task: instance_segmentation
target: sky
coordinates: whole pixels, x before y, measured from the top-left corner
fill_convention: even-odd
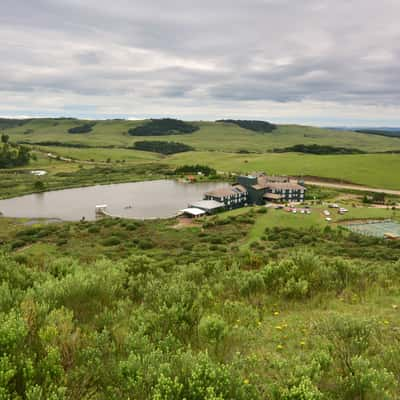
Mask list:
[[[281,123],[298,123],[325,126],[400,126],[400,0],[87,0],[1,0],[0,25],[0,115],[9,117],[48,116],[64,116],[88,118],[141,118],[173,117],[189,120],[212,120],[225,118],[258,119]]]

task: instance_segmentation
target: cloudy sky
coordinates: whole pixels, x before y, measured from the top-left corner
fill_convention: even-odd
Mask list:
[[[109,118],[116,117],[134,118],[172,116],[189,119],[246,118],[325,125],[400,125],[400,0],[1,0],[0,29],[0,116],[65,116]]]

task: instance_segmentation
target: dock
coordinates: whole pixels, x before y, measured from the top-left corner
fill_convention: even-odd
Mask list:
[[[103,205],[96,205],[95,208],[95,212],[96,216],[103,216],[113,218],[122,218],[122,217],[115,215],[113,215],[107,211],[107,207],[109,207],[105,204],[101,204]]]

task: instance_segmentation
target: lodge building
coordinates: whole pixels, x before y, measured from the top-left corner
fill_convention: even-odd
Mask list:
[[[291,180],[287,177],[277,176],[268,176],[263,173],[255,173],[251,175],[238,176],[236,183],[229,187],[217,189],[212,191],[206,192],[202,201],[191,204],[189,209],[181,210],[185,213],[194,217],[206,214],[211,214],[223,210],[228,210],[249,205],[262,205],[268,202],[281,203],[304,202],[306,188],[300,182]]]
[[[248,193],[245,187],[241,185],[237,184],[230,187],[218,189],[205,193],[204,200],[212,200],[217,201],[225,205],[225,209],[232,209],[245,206],[248,202]]]
[[[306,189],[303,185],[291,180],[287,177],[279,176],[269,176],[263,173],[254,173],[256,174],[237,177],[237,183],[228,188],[217,189],[206,193],[204,198],[207,200],[214,200],[224,204],[226,209],[231,209],[244,206],[250,204],[262,205],[266,202],[303,202]]]

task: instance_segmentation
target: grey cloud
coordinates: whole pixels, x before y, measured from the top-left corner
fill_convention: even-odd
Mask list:
[[[243,102],[256,102],[299,103],[310,101],[342,103],[356,107],[373,104],[385,107],[400,107],[399,69],[400,55],[400,28],[396,20],[400,12],[400,3],[396,0],[350,0],[343,2],[332,0],[216,0],[191,1],[95,0],[3,0],[0,21],[0,91],[7,94],[24,93],[27,99],[35,92],[64,96],[66,110],[69,102],[75,106],[77,96],[84,103],[86,96],[93,102],[117,104],[124,98],[127,103],[141,99],[141,110],[135,111],[144,115],[157,104],[162,109],[166,100],[172,102],[175,108],[198,104],[197,114],[201,117],[214,115],[210,104],[225,104],[231,109],[243,110]],[[0,99],[0,111],[11,105]]]

